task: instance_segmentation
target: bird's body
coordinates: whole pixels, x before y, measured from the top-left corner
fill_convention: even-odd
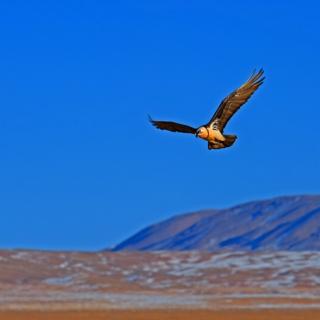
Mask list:
[[[197,138],[198,137],[208,142],[208,149],[219,149],[229,147],[234,143],[237,137],[234,135],[224,135],[217,129],[213,129],[209,127],[200,127],[198,130]]]
[[[251,96],[259,87],[263,82],[264,78],[262,68],[258,73],[254,73],[243,85],[234,91],[221,102],[217,110],[208,123],[197,128],[197,129],[186,125],[168,121],[157,121],[150,119],[152,124],[159,129],[172,131],[175,132],[190,133],[208,142],[208,149],[219,149],[232,146],[237,138],[235,135],[225,135],[223,131],[227,123],[237,110],[245,103],[246,103]]]
[[[211,143],[217,142],[221,142],[225,141],[225,138],[221,132],[217,129],[213,129],[209,127],[202,127],[198,129],[198,131],[197,136],[200,138],[205,140]]]

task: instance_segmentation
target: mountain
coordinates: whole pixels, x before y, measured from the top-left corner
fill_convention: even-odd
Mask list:
[[[262,250],[266,251],[279,250],[299,251],[310,250],[320,250],[320,195],[308,196],[288,196],[246,203],[231,208],[216,210],[217,209],[199,211],[176,216],[164,221],[147,227],[116,246],[113,251],[128,250],[148,251],[165,250],[170,250],[174,251],[187,250],[221,251],[221,250],[246,251]]]

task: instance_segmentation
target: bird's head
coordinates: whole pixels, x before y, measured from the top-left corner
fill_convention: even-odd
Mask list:
[[[196,132],[196,137],[205,138],[208,136],[208,130],[204,127],[200,127]]]

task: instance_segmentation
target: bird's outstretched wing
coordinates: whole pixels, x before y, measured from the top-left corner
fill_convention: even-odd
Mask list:
[[[264,71],[261,68],[260,71],[256,73],[254,72],[250,78],[240,87],[234,91],[223,100],[220,104],[217,110],[207,125],[213,128],[215,127],[222,132],[224,128],[230,119],[243,104],[245,104],[252,95],[259,87],[263,82],[265,78],[263,76]]]
[[[194,128],[187,125],[181,124],[175,122],[165,121],[159,121],[153,120],[150,116],[149,118],[150,122],[157,128],[162,130],[166,130],[176,132],[188,133],[195,134],[197,130],[197,129]]]

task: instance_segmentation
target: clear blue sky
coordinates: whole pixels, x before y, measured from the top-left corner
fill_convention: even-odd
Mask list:
[[[320,167],[320,104],[319,100],[320,74],[320,5],[315,1],[65,1],[7,1],[0,2],[1,49],[0,54],[0,149],[0,200],[1,223],[0,248],[80,249],[93,250],[110,246],[122,240],[140,228],[178,213],[212,207],[226,207],[240,202],[286,194],[319,193]],[[267,78],[264,85],[230,122],[226,132],[237,134],[239,138],[234,147],[216,152],[207,150],[206,143],[191,136],[157,131],[147,121],[147,113],[158,119],[174,120],[197,126],[208,120],[223,97],[245,81],[254,68],[264,67]]]

